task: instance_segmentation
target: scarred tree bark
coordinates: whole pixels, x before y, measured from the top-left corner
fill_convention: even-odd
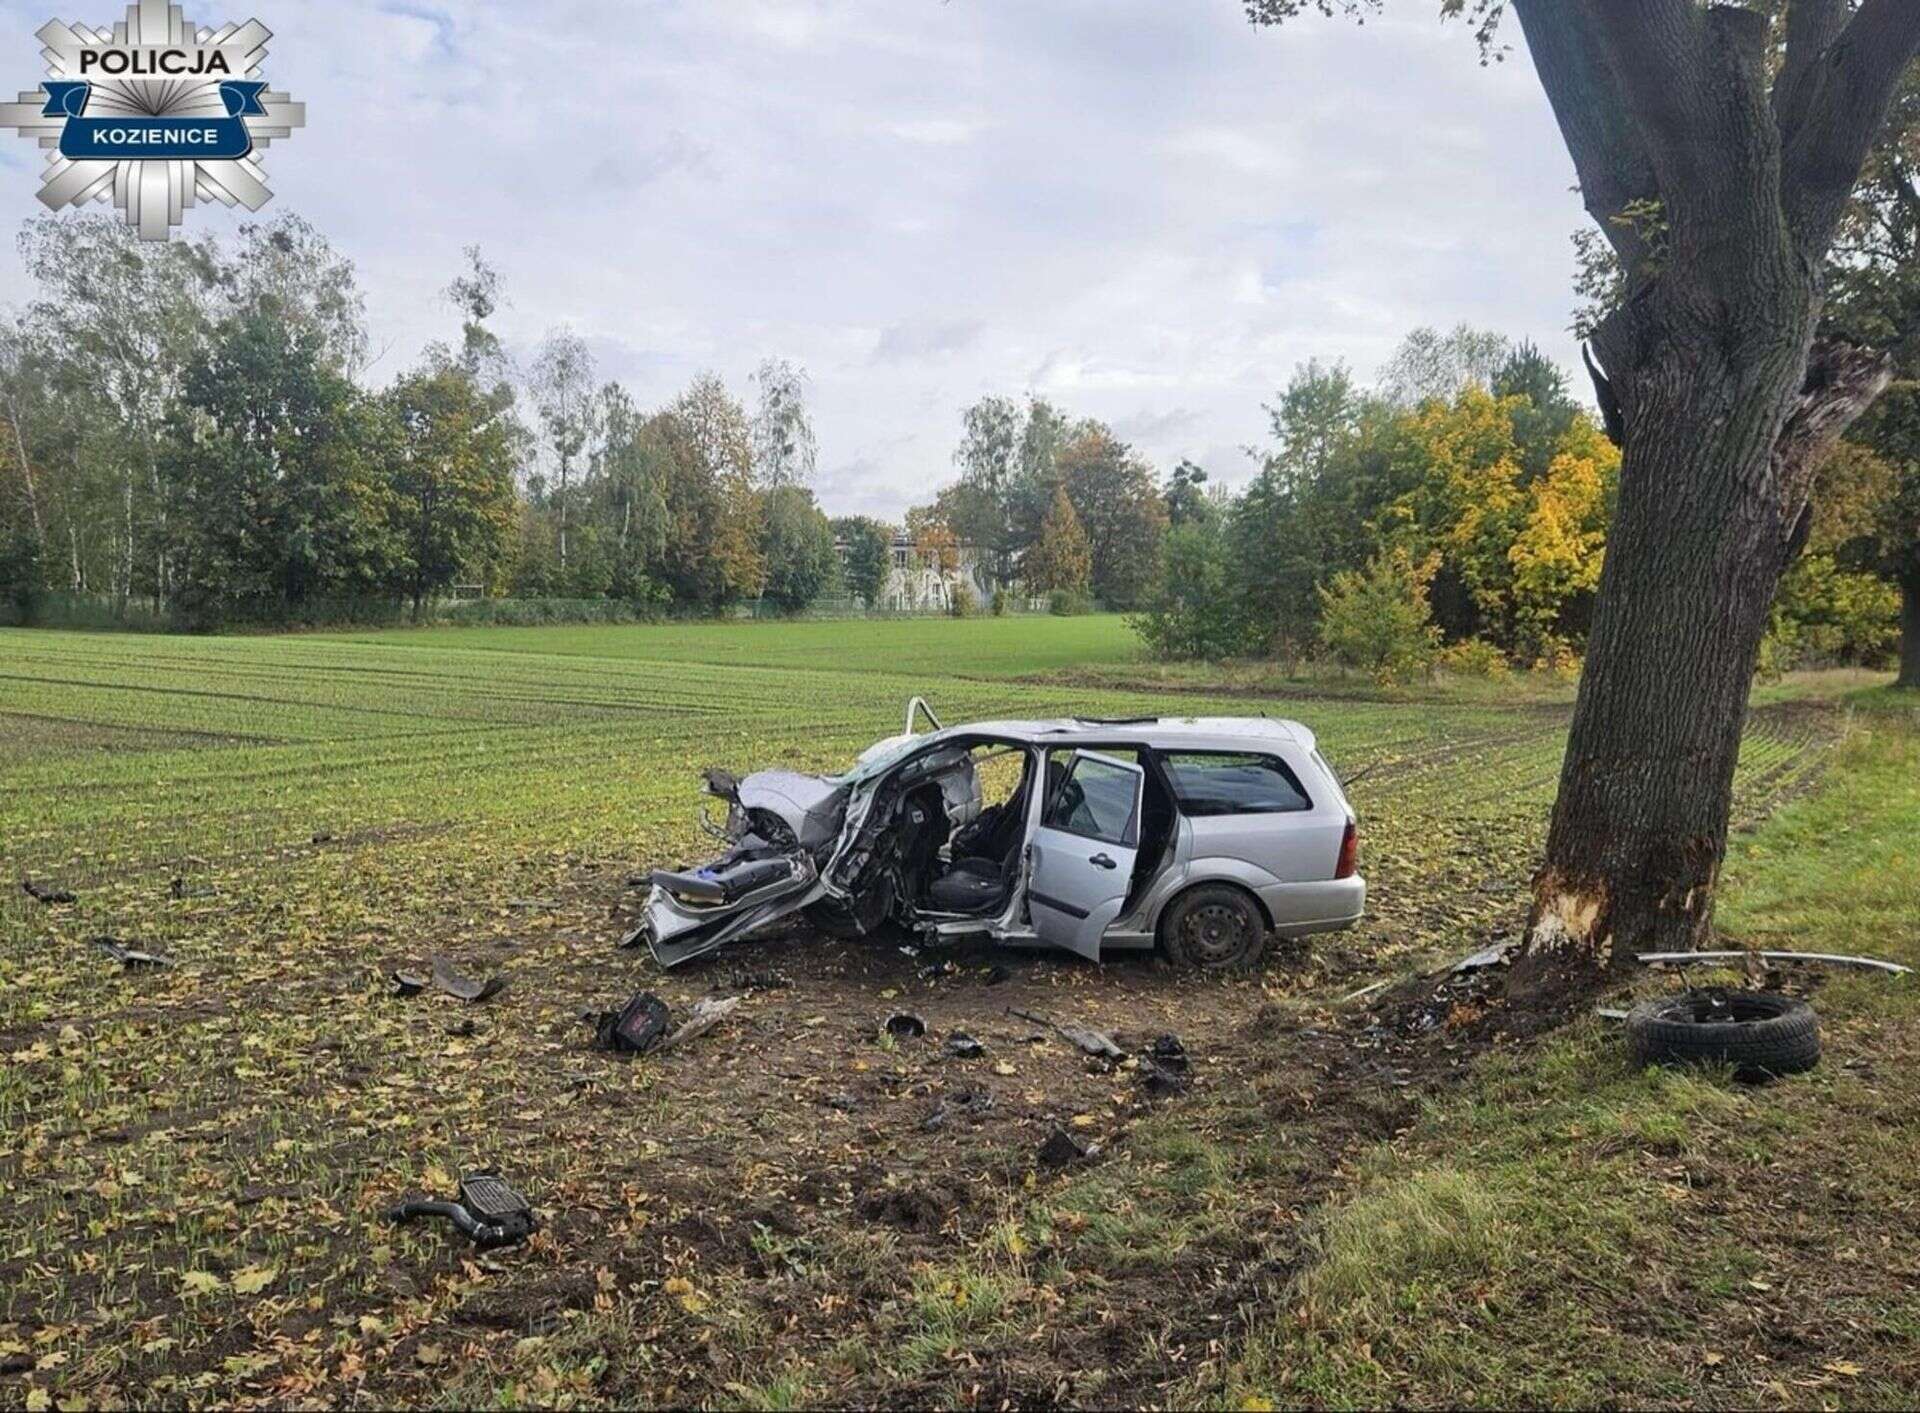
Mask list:
[[[1920,48],[1920,0],[1793,0],[1779,80],[1769,87],[1766,19],[1745,8],[1683,0],[1513,0],[1536,64],[1568,144],[1588,206],[1611,240],[1626,272],[1625,299],[1595,332],[1596,390],[1623,447],[1620,495],[1544,860],[1538,872],[1519,978],[1576,974],[1629,960],[1634,952],[1698,946],[1709,931],[1753,666],[1780,575],[1801,548],[1814,469],[1836,440],[1884,388],[1891,371],[1883,358],[1843,344],[1816,343],[1822,258],[1902,70]]]

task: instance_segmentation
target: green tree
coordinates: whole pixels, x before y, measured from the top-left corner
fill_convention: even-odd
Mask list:
[[[1082,423],[1073,438],[1059,451],[1056,462],[1062,486],[1087,536],[1091,558],[1090,586],[1095,596],[1111,608],[1130,609],[1142,600],[1157,574],[1160,544],[1166,530],[1166,511],[1151,467],[1101,423]]]
[[[893,533],[891,527],[869,517],[853,516],[834,519],[832,526],[835,535],[845,546],[845,582],[848,590],[870,608],[877,604],[891,569],[891,548]]]
[[[169,561],[176,573],[175,601],[191,623],[215,623],[231,611],[293,616],[316,598],[366,594],[392,579],[395,554],[390,490],[378,470],[394,440],[383,404],[362,394],[344,375],[328,366],[322,336],[258,311],[222,321],[206,350],[187,368],[158,461],[169,509]]]
[[[1218,507],[1207,491],[1208,473],[1194,462],[1182,458],[1169,477],[1164,497],[1170,530],[1188,523],[1212,523],[1218,519]]]
[[[388,461],[395,546],[392,582],[409,598],[416,621],[426,600],[465,575],[486,579],[500,562],[513,527],[517,506],[510,437],[493,401],[461,366],[443,364],[404,376],[387,393],[390,414],[400,435]]]
[[[800,610],[820,595],[831,583],[837,567],[832,528],[805,486],[789,483],[772,487],[762,494],[761,556],[764,566],[763,597],[788,613]]]
[[[1320,592],[1322,612],[1319,630],[1320,641],[1340,662],[1372,672],[1383,682],[1400,681],[1430,666],[1439,642],[1439,631],[1432,623],[1427,589],[1438,566],[1437,555],[1417,562],[1404,548],[1395,548],[1376,555],[1362,569],[1338,572]]]
[[[1140,613],[1128,621],[1157,656],[1177,659],[1226,657],[1238,651],[1242,642],[1237,599],[1233,589],[1234,563],[1219,519],[1188,519],[1171,527],[1164,542],[1161,571]]]

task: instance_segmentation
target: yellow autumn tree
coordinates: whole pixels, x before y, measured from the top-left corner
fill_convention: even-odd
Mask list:
[[[1090,581],[1092,561],[1088,536],[1063,487],[1056,487],[1051,506],[1041,525],[1038,539],[1024,558],[1024,576],[1029,588],[1042,593],[1055,590],[1084,591]]]
[[[1562,439],[1545,475],[1528,487],[1525,520],[1506,553],[1511,567],[1513,616],[1521,648],[1536,656],[1547,656],[1568,633],[1568,615],[1578,609],[1581,615],[1598,587],[1614,489],[1617,483],[1621,454],[1585,414],[1576,416]]]
[[[1502,637],[1511,618],[1513,567],[1507,553],[1519,530],[1527,506],[1514,428],[1514,412],[1526,402],[1522,397],[1497,398],[1473,384],[1450,403],[1431,399],[1407,417],[1406,430],[1422,472],[1418,483],[1395,501],[1383,531],[1396,521],[1404,528],[1389,538],[1417,555],[1438,552],[1442,573],[1456,582],[1469,600],[1478,624],[1448,623],[1451,629],[1491,630]]]

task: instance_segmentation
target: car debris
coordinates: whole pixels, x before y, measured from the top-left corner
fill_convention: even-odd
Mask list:
[[[957,1058],[969,1059],[981,1057],[985,1052],[985,1047],[978,1039],[963,1031],[955,1031],[950,1034],[945,1043],[945,1049],[947,1053]]]
[[[654,1049],[666,1034],[669,1022],[669,1009],[664,1001],[649,990],[636,993],[619,1011],[588,1012],[582,1017],[596,1026],[595,1044],[599,1048],[618,1053],[646,1053]]]
[[[1099,1144],[1084,1144],[1062,1128],[1056,1126],[1035,1154],[1038,1166],[1054,1169],[1062,1168],[1091,1160],[1099,1151]]]
[[[1144,1053],[1154,1064],[1171,1071],[1185,1073],[1190,1069],[1190,1058],[1184,1044],[1177,1035],[1169,1032],[1156,1037]]]
[[[396,969],[390,973],[391,990],[396,996],[408,997],[419,994],[428,985],[428,978],[422,974]]]
[[[926,704],[913,700],[902,733],[876,742],[839,776],[770,769],[739,775],[715,766],[702,772],[708,801],[725,807],[723,820],[701,814],[702,827],[725,846],[710,862],[648,872],[644,916],[620,939],[623,948],[646,944],[663,968],[684,964],[786,918],[802,916],[827,935],[854,940],[897,925],[924,947],[979,935],[1012,945],[1054,947],[1098,962],[1109,951],[1161,948],[1179,963],[1203,969],[1245,967],[1263,955],[1269,931],[1288,938],[1353,926],[1364,909],[1365,885],[1357,870],[1357,823],[1339,783],[1305,726],[1266,718],[1061,719],[987,722],[915,733]],[[1009,791],[990,804],[981,771],[995,761],[1007,763]],[[937,962],[928,979],[950,974]]]
[[[165,968],[174,964],[171,958],[126,946],[112,937],[97,937],[91,940],[93,945],[101,950],[128,970]]]
[[[1645,953],[1636,955],[1640,964],[1653,966],[1702,964],[1710,962],[1740,962],[1752,959],[1763,961],[1827,965],[1879,971],[1891,975],[1907,975],[1913,970],[1905,965],[1862,956],[1770,950],[1721,950],[1715,951]]]
[[[962,1117],[978,1122],[994,1109],[996,1101],[992,1092],[983,1086],[970,1085],[958,1088],[942,1096],[933,1109],[923,1120],[921,1126],[924,1131],[935,1132],[945,1127],[948,1117]]]
[[[436,989],[470,1003],[486,1002],[501,993],[507,986],[507,978],[498,972],[482,981],[475,981],[456,971],[447,959],[435,954],[430,961],[432,982]]]
[[[175,876],[169,884],[169,895],[173,900],[178,901],[214,896],[216,890],[209,884],[189,884],[184,876]]]
[[[68,905],[77,902],[77,897],[73,892],[56,886],[41,885],[24,876],[21,880],[21,889],[27,896],[44,905]]]
[[[1089,1055],[1098,1058],[1117,1061],[1126,1058],[1126,1052],[1106,1033],[1070,1022],[1059,1022],[1042,1015],[1009,1006],[1005,1013],[1052,1029],[1056,1033]]]
[[[889,1014],[883,1022],[881,1028],[884,1033],[899,1038],[918,1038],[926,1035],[927,1025],[923,1017],[911,1012],[902,1011]]]
[[[408,1199],[388,1213],[390,1221],[399,1225],[425,1216],[448,1219],[481,1250],[490,1250],[525,1242],[539,1229],[540,1221],[528,1201],[492,1172],[468,1174],[459,1180],[457,1200]]]
[[[697,1001],[692,1008],[687,1020],[655,1046],[655,1053],[664,1052],[677,1047],[707,1032],[737,1009],[743,998],[736,995],[725,999],[703,998]]]

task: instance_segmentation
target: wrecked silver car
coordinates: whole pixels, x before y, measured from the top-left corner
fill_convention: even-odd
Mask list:
[[[1011,945],[1062,948],[1097,961],[1105,949],[1162,948],[1176,963],[1207,969],[1245,967],[1262,956],[1269,933],[1292,936],[1349,927],[1362,916],[1366,886],[1357,869],[1357,825],[1340,783],[1305,726],[1268,718],[1158,718],[997,721],[942,728],[921,698],[912,700],[903,733],[876,743],[846,773],[827,777],[772,769],[737,778],[719,768],[706,771],[707,792],[726,807],[724,822],[705,821],[727,851],[696,869],[652,872],[644,920],[622,945],[648,944],[662,966],[677,966],[796,912],[835,936],[860,938],[893,923],[929,943],[977,933]],[[921,715],[934,729],[914,733]]]

